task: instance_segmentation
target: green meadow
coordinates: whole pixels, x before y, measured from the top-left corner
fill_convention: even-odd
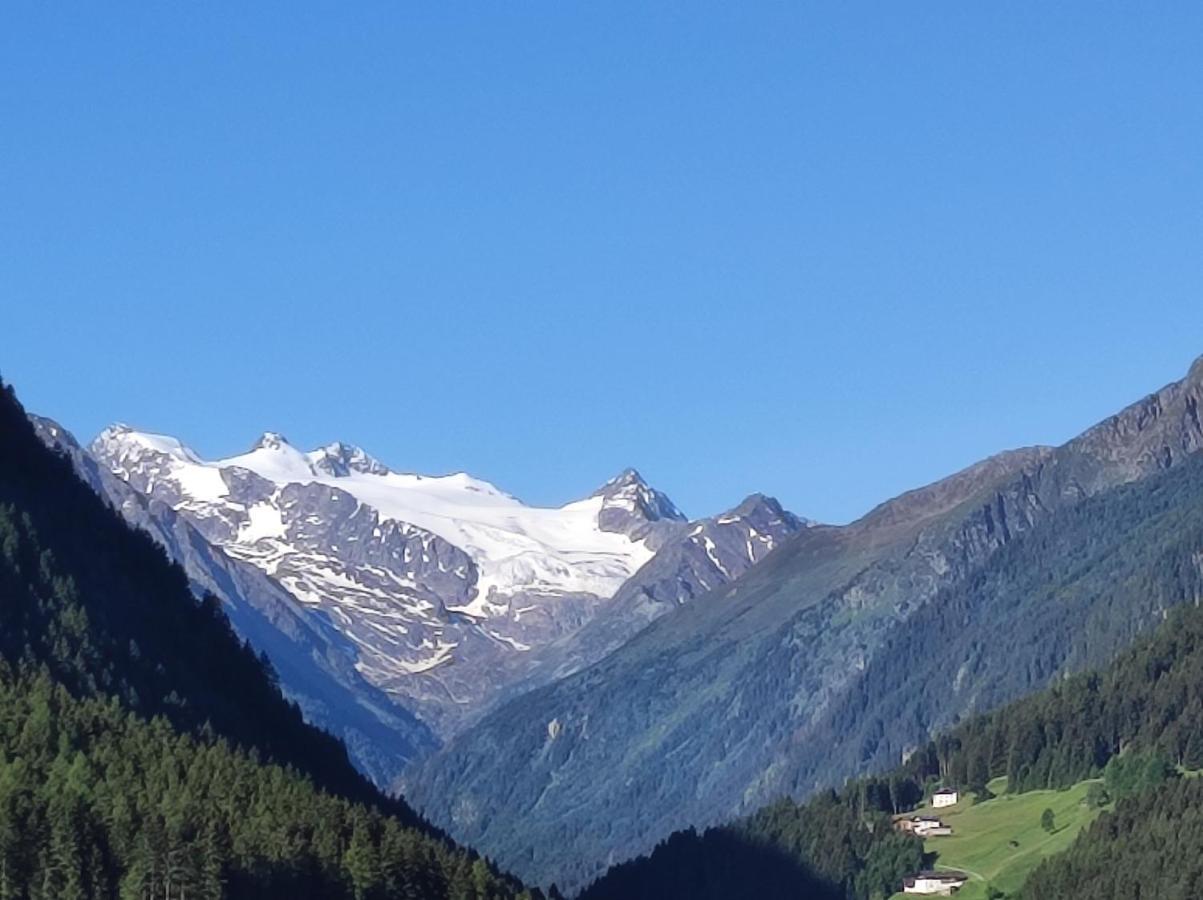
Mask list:
[[[939,816],[954,830],[951,836],[929,838],[925,843],[926,851],[937,854],[934,869],[960,869],[972,878],[956,895],[959,900],[986,900],[988,884],[1010,896],[1018,891],[1029,873],[1046,857],[1066,849],[1082,828],[1093,820],[1101,810],[1087,808],[1084,799],[1091,781],[1083,781],[1066,790],[1045,790],[1007,796],[1005,779],[997,779],[989,785],[996,798],[976,804],[969,798],[954,806],[937,810],[926,807],[911,814]],[[1051,833],[1045,831],[1040,822],[1044,809],[1053,809],[1056,825]],[[901,892],[893,898],[905,897]]]

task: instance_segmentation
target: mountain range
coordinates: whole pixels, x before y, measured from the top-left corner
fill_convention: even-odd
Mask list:
[[[1203,366],[1200,359],[1185,376],[1057,448],[1037,447],[1003,453],[930,486],[899,496],[847,526],[818,526],[801,531],[743,576],[660,618],[594,665],[527,693],[496,709],[409,773],[407,795],[432,819],[526,876],[579,886],[615,862],[645,852],[673,829],[720,822],[786,794],[801,796],[857,773],[894,764],[939,727],[1102,660],[1156,622],[1167,606],[1193,598],[1180,575],[1203,566],[1203,549],[1179,526],[1197,507],[1198,453],[1203,447]],[[1149,584],[1148,592],[1121,590],[1135,582]]]
[[[68,456],[78,474],[131,524],[147,532],[186,571],[194,593],[218,596],[237,631],[270,660],[284,691],[312,722],[342,738],[358,768],[380,785],[399,790],[435,824],[530,881],[576,889],[679,828],[714,824],[751,812],[783,794],[799,799],[859,773],[894,767],[945,727],[1112,658],[1177,604],[1197,599],[1203,562],[1201,483],[1203,358],[1186,375],[1061,446],[1010,450],[884,503],[848,526],[814,524],[758,493],[719,515],[691,521],[634,470],[626,470],[583,499],[555,508],[532,507],[466,473],[433,477],[398,472],[353,445],[336,443],[305,452],[270,432],[239,456],[209,462],[174,438],[114,425],[84,448],[52,420],[33,419],[41,440]]]
[[[53,420],[33,417],[42,441],[70,456],[78,473],[132,524],[150,533],[189,574],[196,590],[221,597],[236,628],[272,661],[285,690],[313,722],[343,738],[359,768],[383,786],[396,785],[406,765],[423,757],[500,701],[594,662],[660,614],[736,577],[809,522],[785,511],[771,498],[755,494],[720,516],[691,522],[633,469],[627,469],[585,498],[558,508],[530,507],[492,485],[462,473],[437,478],[395,472],[359,448],[340,442],[303,453],[278,434],[264,433],[244,455],[208,462],[175,438],[112,425],[85,448]]]

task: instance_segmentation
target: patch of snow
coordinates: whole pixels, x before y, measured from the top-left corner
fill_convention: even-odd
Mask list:
[[[253,543],[262,539],[279,538],[284,537],[286,530],[281,514],[278,508],[269,503],[264,502],[251,506],[246,510],[250,520],[243,525],[237,536],[237,542],[242,543]]]
[[[703,540],[706,553],[714,567],[725,576],[731,578],[730,574],[719,559],[716,552],[716,545],[708,536],[704,536]]]

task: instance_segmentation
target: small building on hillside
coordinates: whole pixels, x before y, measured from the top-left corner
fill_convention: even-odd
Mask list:
[[[920,837],[948,836],[953,833],[952,829],[943,822],[940,818],[932,816],[910,816],[895,821],[895,826],[898,830],[912,833]]]
[[[932,806],[936,808],[946,807],[956,804],[960,798],[959,792],[955,789],[951,788],[942,788],[934,793],[932,797]]]
[[[950,896],[957,892],[969,879],[968,875],[955,871],[922,871],[904,879],[903,888],[903,893],[935,896]]]

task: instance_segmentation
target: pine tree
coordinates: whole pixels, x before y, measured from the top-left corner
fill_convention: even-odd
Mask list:
[[[365,817],[357,817],[353,823],[351,838],[343,860],[343,865],[348,874],[352,888],[354,900],[371,900],[381,882],[381,869],[377,848],[370,832],[370,827]]]
[[[1044,831],[1051,833],[1055,830],[1055,816],[1054,811],[1050,808],[1045,808],[1042,813],[1041,818],[1041,826]]]

